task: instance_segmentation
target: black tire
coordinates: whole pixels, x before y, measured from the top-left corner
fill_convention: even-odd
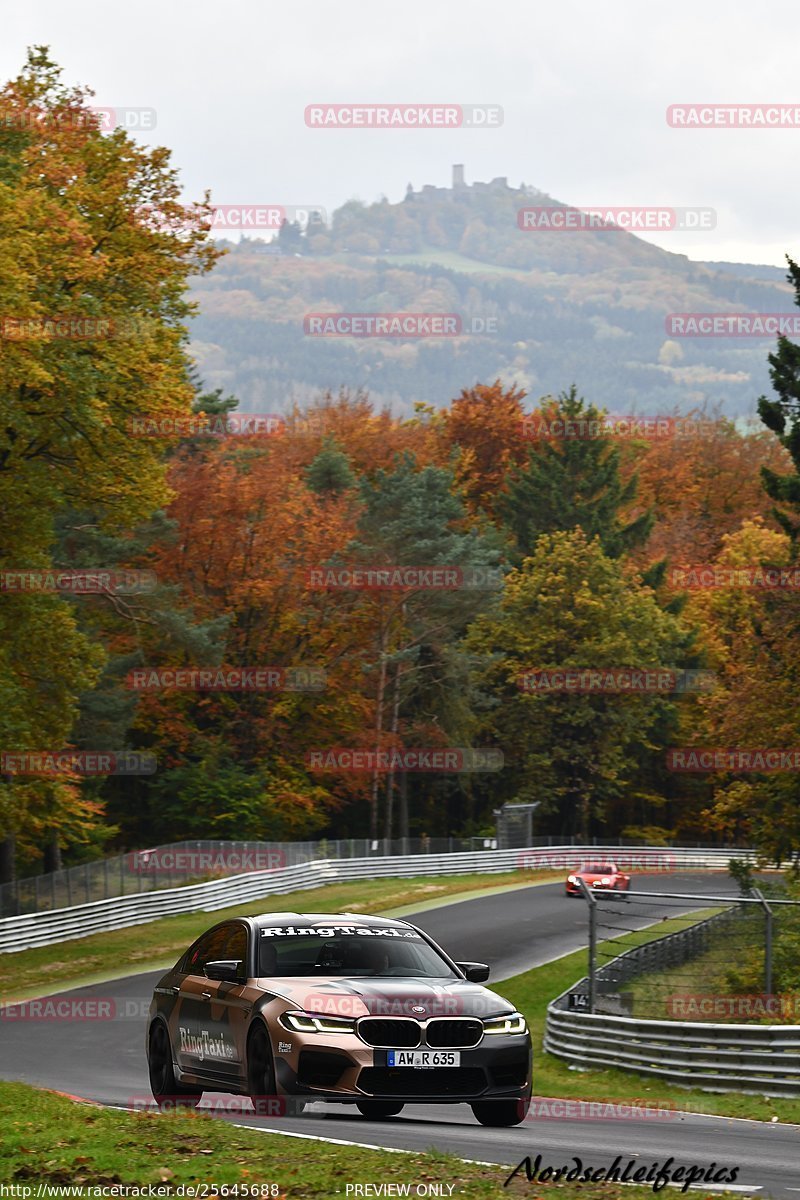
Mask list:
[[[478,1122],[485,1126],[494,1127],[509,1127],[521,1124],[526,1118],[530,1104],[530,1098],[522,1100],[488,1100],[471,1103],[473,1114]]]
[[[388,1119],[397,1115],[403,1110],[404,1104],[399,1102],[366,1099],[356,1101],[356,1107],[365,1118],[376,1120]]]
[[[178,1107],[196,1107],[203,1095],[202,1090],[177,1083],[175,1078],[171,1047],[167,1029],[162,1021],[158,1020],[151,1025],[148,1043],[148,1068],[151,1091],[159,1108],[166,1109]]]
[[[274,1064],[269,1037],[263,1024],[259,1022],[252,1028],[248,1041],[247,1056],[248,1092],[257,1114],[268,1117],[283,1116],[289,1112],[288,1100],[278,1099],[276,1092]]]

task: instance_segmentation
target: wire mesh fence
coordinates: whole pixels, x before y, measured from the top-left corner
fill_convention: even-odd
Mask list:
[[[784,896],[765,898],[758,889],[744,896],[731,881],[720,880],[721,886],[708,896],[675,892],[593,892],[589,898],[589,965],[587,978],[575,990],[571,1005],[594,1013],[646,1020],[732,1022],[800,1023],[800,903]]]
[[[497,841],[492,838],[420,837],[392,840],[363,838],[293,842],[198,840],[180,842],[127,853],[0,885],[0,918],[53,910],[110,898],[148,892],[251,871],[275,870],[321,859],[339,859],[464,852],[495,849]]]

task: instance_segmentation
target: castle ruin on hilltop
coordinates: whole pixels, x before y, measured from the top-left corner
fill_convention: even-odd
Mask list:
[[[437,196],[454,198],[457,194],[471,193],[487,194],[491,193],[516,191],[516,189],[509,187],[507,177],[497,177],[488,182],[477,181],[471,184],[465,182],[463,164],[453,164],[452,169],[452,183],[450,187],[444,187],[428,184],[423,185],[419,191],[415,191],[410,181],[407,187],[405,199],[410,200]],[[518,190],[525,191],[527,187],[523,182]]]

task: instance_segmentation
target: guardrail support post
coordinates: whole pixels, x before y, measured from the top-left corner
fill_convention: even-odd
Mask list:
[[[588,1009],[589,1013],[594,1013],[596,1002],[597,913],[597,900],[583,879],[579,877],[578,881],[581,891],[589,906],[589,936],[588,959],[588,972],[589,986]]]

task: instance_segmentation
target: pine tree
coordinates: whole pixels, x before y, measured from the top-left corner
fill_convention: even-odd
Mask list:
[[[649,510],[626,522],[623,514],[635,503],[638,479],[635,473],[624,483],[620,473],[620,449],[612,444],[611,436],[600,434],[546,440],[532,448],[525,465],[511,472],[506,493],[499,498],[497,509],[516,539],[521,558],[530,556],[540,535],[581,528],[590,540],[597,536],[606,555],[615,559],[647,540],[654,522],[654,515]],[[565,422],[565,428],[591,428],[591,424],[602,422],[604,414],[578,396],[574,385],[568,393],[563,393],[555,404],[545,410],[546,422]]]
[[[758,409],[762,422],[773,432],[790,455],[794,469],[794,474],[782,475],[763,465],[761,472],[764,488],[767,494],[776,504],[773,511],[778,522],[791,539],[795,558],[800,548],[800,455],[800,346],[779,335],[777,352],[769,354],[770,376],[777,398],[773,399],[761,396],[758,402]],[[787,279],[795,288],[795,304],[800,305],[800,266],[786,256],[789,267]]]
[[[317,494],[337,496],[354,486],[355,477],[351,469],[349,459],[334,438],[326,436],[322,448],[306,470],[305,477],[308,487]]]

